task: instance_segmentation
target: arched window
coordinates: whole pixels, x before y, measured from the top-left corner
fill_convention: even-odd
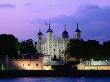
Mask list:
[[[35,65],[38,66],[38,64]]]
[[[30,66],[30,64],[27,65]]]
[[[56,61],[57,59],[56,55],[55,54],[53,60]]]

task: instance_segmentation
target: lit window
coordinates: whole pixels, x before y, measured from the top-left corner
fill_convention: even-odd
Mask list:
[[[30,64],[27,65],[30,66]]]
[[[35,65],[38,66],[38,64]]]

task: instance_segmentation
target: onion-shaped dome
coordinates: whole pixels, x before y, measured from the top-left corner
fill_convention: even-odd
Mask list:
[[[53,32],[50,28],[46,31],[49,32]]]
[[[41,33],[39,30],[38,35],[43,35],[42,32]]]
[[[68,31],[67,33],[66,27],[62,34],[63,39],[64,38],[68,38],[69,36]]]
[[[49,23],[49,27],[47,31],[48,32],[53,32],[51,28],[50,29],[50,25]]]
[[[77,30],[76,28],[75,32],[81,32],[79,28],[78,27],[78,22],[77,24]]]

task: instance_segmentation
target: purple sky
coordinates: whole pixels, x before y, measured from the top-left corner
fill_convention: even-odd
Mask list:
[[[80,29],[82,30],[82,38],[86,40],[89,39],[95,39],[101,41],[103,41],[110,40],[110,0],[0,0],[0,34],[4,34],[5,33],[10,34],[14,34],[20,41],[23,40],[31,38],[35,40],[37,39],[37,33],[39,29],[40,28],[43,33],[45,33],[48,27],[46,27],[44,23],[46,22],[50,22],[53,30],[54,32],[54,36],[57,37],[57,36],[60,37],[62,32],[64,29],[64,24],[67,24],[67,30],[68,30],[71,37],[74,37],[74,32],[76,28],[76,23],[79,22]]]

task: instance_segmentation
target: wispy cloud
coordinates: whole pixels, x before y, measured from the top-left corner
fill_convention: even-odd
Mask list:
[[[31,6],[31,3],[27,3],[24,5],[28,6]]]
[[[2,3],[4,4],[0,4],[0,8],[10,8],[17,7],[15,5],[8,3]]]

